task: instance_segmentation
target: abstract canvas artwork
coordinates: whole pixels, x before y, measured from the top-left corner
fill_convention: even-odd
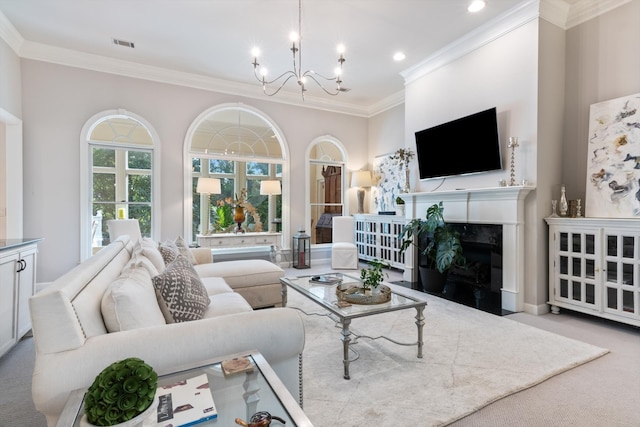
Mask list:
[[[391,159],[392,154],[386,154],[375,158],[373,164],[373,175],[377,182],[376,187],[372,189],[372,199],[376,212],[387,211],[395,211],[395,200],[397,196],[403,192],[404,181],[405,175],[404,170],[397,159]]]
[[[587,217],[616,217],[627,218],[640,217],[640,93],[594,104],[590,108],[587,173],[585,210]]]

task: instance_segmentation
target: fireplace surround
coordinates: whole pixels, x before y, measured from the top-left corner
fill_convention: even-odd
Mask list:
[[[405,201],[405,213],[407,221],[416,218],[423,218],[428,207],[435,203],[443,202],[445,220],[450,223],[473,224],[489,224],[502,225],[502,274],[501,301],[503,310],[518,312],[524,310],[524,202],[527,196],[535,188],[526,186],[503,187],[476,189],[465,189],[424,193],[409,193],[401,195]],[[418,255],[415,246],[413,251],[407,251],[405,257],[405,267],[403,279],[415,283],[418,279]]]

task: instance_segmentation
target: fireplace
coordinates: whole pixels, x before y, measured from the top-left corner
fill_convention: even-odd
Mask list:
[[[412,193],[405,196],[405,219],[423,218],[427,208],[433,204],[442,201],[444,206],[444,215],[447,222],[453,224],[489,224],[501,226],[502,244],[501,270],[502,274],[501,280],[494,285],[500,287],[501,310],[515,312],[524,311],[524,200],[533,188],[520,186],[431,192],[427,193]],[[407,251],[405,258],[404,280],[412,283],[418,281],[418,266],[417,251]]]
[[[501,305],[502,273],[502,225],[494,224],[469,224],[451,223],[449,227],[459,233],[466,263],[465,267],[453,266],[448,272],[443,292],[437,295],[494,314],[500,315],[504,313]],[[419,255],[421,265],[427,263],[423,255]],[[421,246],[425,246],[424,242]]]

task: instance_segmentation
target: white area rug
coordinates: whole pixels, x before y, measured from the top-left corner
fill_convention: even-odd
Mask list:
[[[374,340],[362,339],[353,347],[361,357],[350,365],[351,380],[343,379],[341,331],[329,317],[302,315],[306,329],[306,341],[304,353],[304,409],[315,426],[436,426],[445,425],[463,417],[501,398],[539,383],[553,376],[606,354],[607,350],[534,328],[503,317],[496,316],[445,300],[398,286],[390,285],[401,292],[426,298],[423,359],[417,359],[417,347],[396,345],[383,339]],[[402,342],[416,342],[415,308],[396,312],[352,320],[351,330],[358,334],[372,336],[384,335]],[[289,288],[288,306],[300,308],[308,313],[326,313],[317,305]]]

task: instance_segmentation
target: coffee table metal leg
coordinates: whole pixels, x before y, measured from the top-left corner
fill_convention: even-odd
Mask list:
[[[425,317],[423,316],[424,306],[420,306],[416,308],[417,313],[415,318],[418,332],[418,339],[417,343],[418,349],[418,353],[417,357],[422,359],[423,355],[423,329]]]
[[[286,307],[287,301],[287,285],[281,283],[281,297],[282,307]]]
[[[351,321],[350,319],[342,319],[342,326],[341,339],[343,342],[343,349],[344,357],[343,361],[344,367],[344,379],[350,379],[349,368],[349,346],[351,339],[350,337],[351,333],[349,330],[349,328]]]

